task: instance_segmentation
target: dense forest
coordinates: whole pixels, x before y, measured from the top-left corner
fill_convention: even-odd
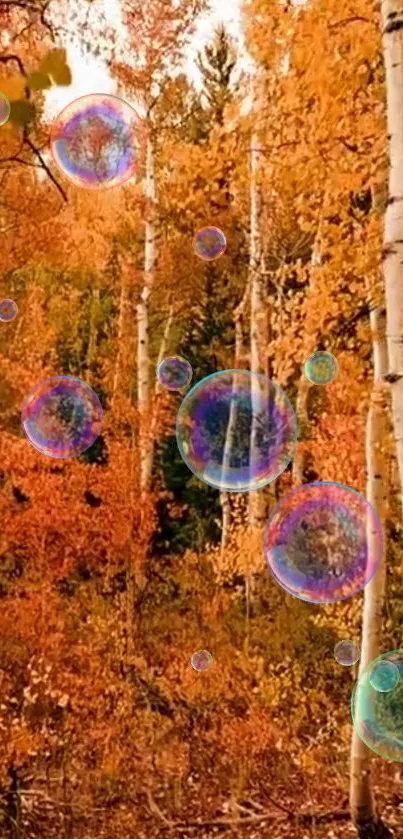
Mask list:
[[[149,839],[227,835],[239,839],[315,839],[356,836],[362,839],[402,836],[403,699],[396,703],[395,759],[369,749],[352,724],[351,695],[358,676],[379,655],[399,648],[403,606],[402,482],[403,478],[403,252],[403,0],[305,0],[243,0],[239,40],[220,24],[197,54],[198,85],[183,69],[200,15],[209,13],[207,0],[122,0],[115,30],[99,0],[0,0],[0,91],[10,104],[9,118],[0,126],[0,297],[16,302],[17,316],[0,323],[0,837],[6,839]],[[230,492],[210,486],[189,470],[178,448],[174,425],[184,394],[163,387],[155,371],[168,356],[181,356],[192,366],[192,385],[221,370],[240,369],[266,376],[281,387],[294,409],[299,431],[294,456],[276,480],[253,492]],[[307,602],[284,591],[267,568],[263,548],[263,529],[272,509],[290,490],[315,481],[339,482],[361,493],[374,508],[383,529],[383,558],[364,590],[334,604]],[[115,189],[91,191],[68,181],[49,152],[48,90],[72,86],[75,70],[69,63],[69,48],[78,41],[87,56],[106,62],[118,95],[138,113],[138,163],[132,179]],[[57,375],[78,377],[92,388],[103,408],[102,432],[84,453],[64,460],[46,456],[29,444],[20,422],[24,399],[38,382]],[[318,349],[336,357],[339,373],[329,385],[316,387],[303,372],[306,359]],[[207,225],[225,232],[227,248],[218,260],[201,260],[194,249],[194,235]],[[344,638],[356,642],[360,658],[349,667],[340,665],[333,650]],[[201,649],[210,652],[209,667],[194,668],[192,656]]]

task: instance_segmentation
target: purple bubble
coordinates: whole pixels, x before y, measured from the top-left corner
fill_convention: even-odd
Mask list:
[[[157,378],[161,385],[172,391],[179,391],[188,386],[191,380],[193,373],[190,363],[185,359],[179,356],[165,358],[160,364],[157,369]]]
[[[343,666],[352,666],[359,660],[360,654],[358,646],[354,641],[348,640],[341,640],[335,645],[334,654],[336,661]]]
[[[54,376],[38,383],[31,391],[25,399],[22,410],[22,427],[31,445],[44,455],[56,458],[66,458],[80,455],[92,445],[101,432],[103,413],[101,404],[96,394],[87,384],[78,378],[67,376]]]
[[[284,392],[274,383],[264,376],[245,370],[224,370],[211,375],[198,382],[187,394],[182,402],[177,415],[176,434],[179,451],[188,468],[199,478],[210,485],[224,491],[245,492],[264,486],[277,478],[284,470],[292,458],[296,444],[297,424],[293,409]]]
[[[92,94],[75,99],[59,115],[52,126],[50,146],[54,161],[61,172],[77,186],[93,189],[109,188],[119,186],[132,177],[137,168],[138,152],[142,142],[142,132],[140,119],[132,107],[122,99],[108,94]]]
[[[365,498],[350,487],[333,482],[317,482],[300,486],[290,492],[276,505],[267,522],[264,535],[264,552],[269,569],[279,585],[299,599],[315,603],[333,602],[351,597],[365,587],[376,571],[382,558],[383,548],[383,537],[381,524],[375,511]],[[367,535],[370,531],[372,539],[368,545]]]
[[[197,232],[194,241],[194,249],[196,254],[202,259],[206,261],[211,261],[216,259],[223,255],[227,246],[227,241],[225,235],[219,228],[212,226],[208,227],[204,227]]]
[[[199,672],[203,672],[207,670],[211,665],[213,661],[212,655],[206,650],[202,649],[197,651],[192,655],[191,660],[191,664],[194,670]]]
[[[11,299],[4,299],[0,301],[0,321],[6,323],[10,322],[15,319],[18,313],[18,308],[15,302]]]

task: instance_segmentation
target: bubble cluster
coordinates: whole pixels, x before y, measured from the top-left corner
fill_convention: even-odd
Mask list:
[[[338,373],[338,363],[335,357],[330,352],[324,351],[317,351],[306,360],[304,367],[304,373],[307,379],[314,385],[325,385],[331,383],[336,377]]]
[[[15,302],[11,299],[5,298],[7,299],[0,300],[0,321],[6,323],[10,322],[15,319],[18,313],[18,308]]]
[[[78,98],[64,108],[54,122],[51,131],[50,146],[54,161],[61,172],[75,185],[89,189],[100,189],[120,186],[133,176],[136,170],[142,132],[140,119],[132,107],[123,100],[115,96],[104,94],[93,94]]]
[[[176,435],[179,451],[188,468],[200,479],[211,486],[230,492],[244,492],[257,489],[276,479],[284,470],[292,458],[296,444],[297,424],[293,409],[285,393],[274,383],[262,375],[245,370],[224,370],[211,375],[198,382],[185,396],[178,411],[176,427]]]
[[[54,376],[38,383],[31,391],[25,399],[22,410],[22,425],[24,432],[32,446],[45,455],[56,458],[66,458],[80,455],[90,447],[100,434],[103,415],[101,403],[92,389],[84,382],[77,378],[69,376]]]
[[[169,390],[174,391],[179,391],[188,386],[191,380],[193,373],[190,363],[185,359],[179,356],[167,357],[158,365],[157,372],[157,378],[160,384]]]
[[[197,233],[194,239],[194,249],[197,256],[206,261],[212,261],[222,256],[226,250],[227,242],[225,235],[219,228],[212,226],[201,228]]]
[[[371,662],[364,668],[355,685],[352,693],[351,706],[353,724],[358,735],[369,748],[384,759],[403,762],[403,649],[398,649],[383,654]]]
[[[4,125],[8,120],[10,116],[11,110],[10,102],[5,94],[0,91],[0,127]]]
[[[343,666],[352,666],[359,660],[360,654],[358,646],[352,640],[341,640],[335,645],[334,654],[336,661]]]
[[[197,651],[192,655],[191,660],[191,664],[194,670],[198,672],[203,672],[207,670],[211,665],[213,661],[212,655],[206,650],[202,649]]]
[[[282,498],[272,512],[267,522],[264,535],[264,553],[269,568],[276,581],[289,593],[302,600],[315,603],[335,602],[352,596],[364,588],[377,570],[382,557],[383,547],[382,527],[375,511],[365,498],[350,487],[335,482],[316,482],[297,487]]]

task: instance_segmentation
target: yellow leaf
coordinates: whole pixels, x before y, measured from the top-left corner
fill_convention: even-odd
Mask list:
[[[27,79],[27,84],[31,90],[42,90],[47,89],[51,87],[51,83],[50,79],[48,75],[42,72],[37,72],[32,73]]]
[[[0,79],[0,91],[6,95],[9,100],[17,100],[23,98],[27,81],[25,77],[21,75],[17,75]]]

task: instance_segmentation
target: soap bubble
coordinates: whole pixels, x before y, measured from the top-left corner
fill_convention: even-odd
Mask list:
[[[331,383],[336,377],[338,373],[338,363],[335,357],[330,352],[324,351],[317,351],[306,360],[304,367],[304,373],[307,379],[314,385],[325,385]]]
[[[194,249],[197,255],[202,259],[206,261],[211,261],[216,259],[223,255],[227,246],[227,241],[225,235],[219,228],[212,226],[208,227],[204,227],[197,232],[194,241]]]
[[[0,91],[0,126],[4,125],[8,120],[11,112],[11,108],[10,103],[6,95]]]
[[[0,300],[0,321],[6,323],[10,322],[15,319],[18,313],[18,308],[15,302],[11,299],[6,299]]]
[[[125,101],[115,96],[107,94],[92,94],[78,98],[65,107],[54,122],[51,131],[50,146],[54,161],[59,169],[74,185],[91,189],[100,189],[120,186],[132,177],[136,170],[142,132],[140,120],[133,108]]]
[[[96,394],[86,383],[77,378],[69,376],[54,376],[38,383],[31,391],[25,399],[22,410],[22,427],[31,445],[44,455],[56,458],[66,458],[80,455],[90,447],[98,437],[101,431],[103,414],[101,404]]]
[[[399,669],[393,661],[386,660],[382,660],[373,667],[370,677],[370,685],[376,690],[380,692],[388,692],[395,688],[400,678],[400,674]]]
[[[287,592],[302,600],[315,603],[333,602],[349,598],[364,588],[377,570],[382,557],[383,547],[382,527],[375,511],[365,498],[350,487],[334,482],[316,482],[300,486],[285,495],[274,508],[267,522],[264,535],[264,552],[269,569],[276,580]]]
[[[384,759],[403,762],[403,648],[383,654],[368,664],[359,676],[352,693],[351,706],[353,724],[358,735],[369,748]],[[378,668],[384,661],[392,666],[387,677],[390,686],[386,691],[374,686],[373,682],[380,682],[384,678]],[[395,674],[397,669],[399,678],[394,675],[391,679],[391,673]]]
[[[257,489],[273,481],[285,470],[293,455],[296,443],[297,425],[294,411],[284,392],[274,383],[262,375],[245,370],[224,370],[213,374],[196,383],[183,399],[177,415],[176,434],[179,451],[188,468],[200,479],[209,485],[225,491],[244,492]]]
[[[192,377],[192,368],[189,362],[185,359],[179,356],[165,358],[158,366],[157,371],[157,378],[161,385],[172,391],[179,391],[188,386]]]
[[[344,666],[352,666],[359,660],[360,654],[358,646],[352,640],[340,640],[335,646],[334,651],[334,655],[338,663]]]
[[[192,655],[191,660],[191,664],[194,670],[201,672],[206,671],[211,665],[213,661],[212,655],[206,650],[202,649],[197,651]]]

